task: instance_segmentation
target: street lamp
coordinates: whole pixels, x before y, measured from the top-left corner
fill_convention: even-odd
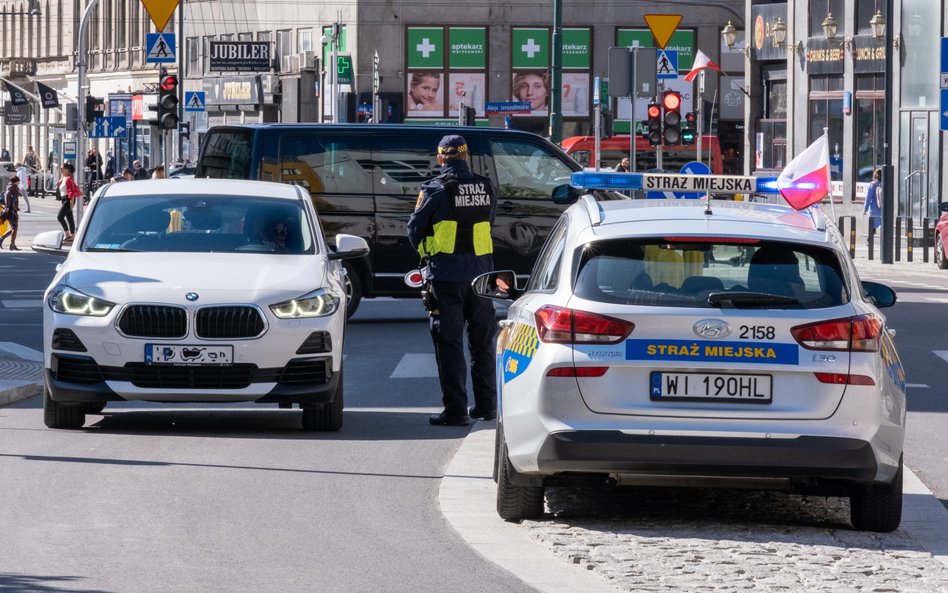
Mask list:
[[[737,31],[730,20],[729,20],[723,28],[721,32],[722,39],[729,50],[733,50],[733,46],[735,45],[737,38]],[[748,58],[750,57],[751,50],[750,46],[745,43],[738,51]]]
[[[825,38],[829,41],[835,41],[838,29],[838,22],[833,16],[831,12],[829,12],[821,25],[823,29]]]
[[[881,13],[881,11],[877,11],[874,16],[870,19],[869,23],[871,28],[873,37],[878,41],[882,41],[884,39],[886,32],[886,22],[885,18]]]

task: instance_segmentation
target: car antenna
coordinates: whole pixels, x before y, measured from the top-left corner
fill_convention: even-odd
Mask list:
[[[704,214],[709,216],[713,214],[713,213],[710,206],[710,201],[711,197],[710,195],[710,191],[706,192],[705,199],[705,207]]]

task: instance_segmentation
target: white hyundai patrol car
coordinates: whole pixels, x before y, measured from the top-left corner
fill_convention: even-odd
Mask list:
[[[879,283],[861,282],[837,229],[816,210],[800,212],[771,204],[653,200],[598,203],[586,195],[566,211],[551,234],[523,291],[515,289],[510,271],[493,272],[474,281],[476,290],[484,296],[514,299],[499,336],[497,350],[499,409],[495,468],[500,516],[513,521],[541,516],[544,509],[544,487],[567,484],[724,484],[850,497],[852,524],[859,530],[892,531],[901,523],[902,457],[906,409],[904,373],[880,308],[895,304],[895,292]]]

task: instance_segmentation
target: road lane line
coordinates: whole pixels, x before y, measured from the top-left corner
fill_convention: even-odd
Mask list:
[[[433,353],[428,353],[424,354],[404,354],[393,372],[389,378],[393,379],[438,377],[437,365]]]
[[[13,342],[0,342],[0,350],[14,355],[22,359],[34,362],[43,362],[43,353],[41,352]]]

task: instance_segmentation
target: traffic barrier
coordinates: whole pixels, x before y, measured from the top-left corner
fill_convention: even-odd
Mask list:
[[[856,243],[856,217],[851,215],[841,215],[839,217],[837,226],[841,234],[844,234],[845,223],[848,222],[849,230],[849,250],[851,257],[855,257]]]
[[[937,217],[926,217],[922,219],[923,239],[923,262],[928,263],[929,261],[929,251],[934,245],[934,238],[933,231],[938,219]]]

